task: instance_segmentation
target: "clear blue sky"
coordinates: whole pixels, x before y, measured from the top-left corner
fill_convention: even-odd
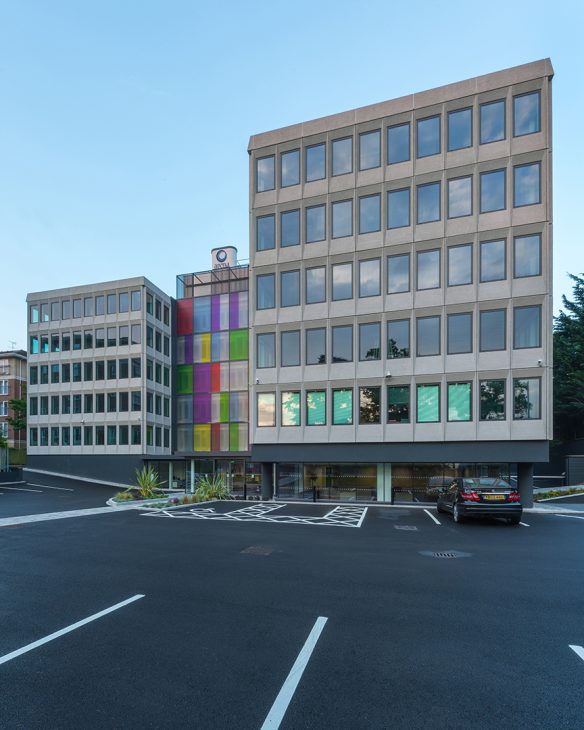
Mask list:
[[[549,56],[554,66],[554,182],[555,302],[572,289],[565,272],[584,272],[581,216],[584,161],[581,143],[584,114],[584,14],[581,1],[495,0],[485,4],[453,1],[369,2],[203,2],[172,0],[4,0],[0,5],[0,273],[0,349],[26,345],[26,292],[144,274],[173,295],[176,274],[208,267],[210,247],[234,243],[248,257],[248,139],[251,134],[399,96]]]

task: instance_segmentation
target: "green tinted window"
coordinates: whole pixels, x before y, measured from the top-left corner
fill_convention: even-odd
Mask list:
[[[182,365],[177,367],[177,394],[191,394],[193,391],[193,369],[192,365]]]
[[[300,392],[282,392],[281,397],[281,407],[282,411],[281,426],[300,426]]]
[[[418,385],[417,390],[417,421],[421,423],[430,423],[439,422],[440,418],[439,399],[439,385]]]
[[[326,391],[312,391],[307,393],[306,398],[306,404],[307,408],[306,415],[306,419],[307,425],[326,425]]]
[[[351,389],[333,390],[333,425],[351,425],[353,422],[353,390]]]
[[[248,360],[248,329],[241,329],[239,330],[232,330],[229,334],[229,342],[230,360]]]
[[[471,383],[448,383],[448,421],[471,421]]]

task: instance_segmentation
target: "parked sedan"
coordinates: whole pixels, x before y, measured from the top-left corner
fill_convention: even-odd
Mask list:
[[[460,522],[467,517],[502,517],[507,519],[511,524],[518,525],[522,516],[522,509],[519,492],[505,481],[497,478],[459,478],[453,479],[448,487],[443,487],[437,501],[437,512],[451,512],[456,523]]]

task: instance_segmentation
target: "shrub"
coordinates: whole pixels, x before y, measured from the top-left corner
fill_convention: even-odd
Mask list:
[[[216,474],[212,476],[205,475],[198,477],[194,494],[196,501],[206,501],[214,499],[229,499],[231,496],[229,487],[223,475]]]
[[[130,501],[135,499],[135,495],[129,490],[125,490],[114,495],[114,500],[118,502]]]
[[[160,488],[164,482],[159,480],[158,473],[151,466],[147,467],[145,466],[140,470],[136,469],[136,479],[141,499],[147,499],[154,498],[161,495],[164,491]]]

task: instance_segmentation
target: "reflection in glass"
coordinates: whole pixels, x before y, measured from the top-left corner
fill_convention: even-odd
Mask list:
[[[381,388],[378,386],[373,386],[369,387],[359,387],[359,424],[380,424],[381,398]]]
[[[504,350],[506,346],[506,310],[484,310],[480,312],[480,351],[493,351]]]
[[[387,423],[409,423],[410,419],[410,389],[407,384],[402,386],[388,386],[387,391],[388,400],[387,413]]]
[[[387,133],[388,159],[388,164],[399,163],[410,159],[410,123],[406,123],[395,126],[388,127]]]
[[[538,304],[534,306],[514,307],[514,349],[533,348],[541,347],[541,308]]]
[[[462,245],[448,247],[448,286],[454,286],[468,284],[472,283],[472,244],[466,244]]]
[[[296,330],[297,331],[285,331],[281,333],[281,355],[280,359],[282,367],[292,366],[296,366],[300,364],[300,332]]]
[[[359,198],[359,233],[362,234],[378,231],[380,230],[380,221],[381,199],[380,193],[373,195],[365,196]]]
[[[308,243],[325,240],[326,236],[326,209],[324,205],[317,206],[309,207],[305,209],[306,231],[306,242]]]
[[[480,281],[483,282],[502,280],[506,278],[506,250],[505,239],[495,241],[481,242],[480,247]]]
[[[514,206],[517,207],[536,204],[540,203],[540,163],[535,163],[531,164],[518,166],[514,168]]]
[[[447,391],[448,411],[448,421],[471,421],[471,383],[466,383],[449,383]]]
[[[353,200],[346,200],[344,201],[333,202],[332,207],[332,237],[337,238],[349,236],[353,234]]]
[[[351,425],[353,422],[353,389],[335,389],[333,392],[333,425]]]
[[[480,173],[480,212],[483,213],[505,209],[505,169]]]
[[[257,368],[264,368],[275,367],[275,333],[264,333],[257,335]]]
[[[388,321],[387,326],[387,334],[388,344],[387,357],[392,359],[395,358],[404,358],[410,356],[410,320],[398,320]]]
[[[537,276],[541,274],[541,238],[540,234],[532,234],[534,235],[519,236],[514,239],[514,277],[519,278],[524,277]]]
[[[353,172],[352,171],[352,137],[341,139],[333,140],[332,145],[332,175],[334,176]]]
[[[388,293],[393,293],[408,292],[410,288],[410,258],[409,254],[402,254],[387,257],[387,289]]]
[[[352,325],[345,325],[332,328],[332,359],[333,363],[344,362],[351,362],[353,359],[353,329]]]
[[[417,421],[420,423],[440,422],[440,407],[439,400],[440,390],[439,385],[417,385]]]
[[[349,299],[353,298],[352,283],[352,263],[345,263],[343,264],[337,264],[332,266],[332,299],[335,301]]]
[[[440,220],[440,182],[417,186],[417,223],[420,224]]]
[[[541,382],[540,378],[522,378],[520,379],[514,379],[514,418],[518,420],[534,420],[541,418],[540,397]]]
[[[300,273],[298,270],[281,272],[281,285],[280,289],[281,297],[281,307],[295,306],[300,304]]]
[[[417,355],[420,356],[440,355],[440,316],[433,316],[431,317],[421,317],[416,319],[417,329]]]
[[[306,270],[306,303],[308,304],[324,302],[326,298],[326,267],[315,267]]]
[[[282,415],[281,426],[300,426],[300,392],[281,392],[281,413]]]
[[[472,111],[471,108],[449,112],[448,117],[448,150],[451,151],[472,146]]]
[[[363,323],[359,324],[359,361],[374,360],[379,360],[381,353],[381,327],[379,322]]]
[[[447,334],[447,340],[448,354],[468,353],[472,352],[472,313],[461,313],[459,314],[449,314],[447,318],[448,331]]]
[[[269,156],[256,159],[256,192],[261,192],[274,189],[275,185],[275,160],[274,156]]]
[[[417,158],[433,155],[440,153],[441,146],[440,143],[440,116],[431,117],[417,120]]]
[[[256,220],[256,250],[259,251],[274,249],[275,245],[275,215],[260,216]]]
[[[293,185],[299,184],[300,180],[300,154],[299,150],[292,150],[292,151],[281,153],[281,187],[285,187]]]
[[[326,148],[324,143],[315,145],[306,148],[306,182],[324,179],[326,175]]]
[[[306,329],[306,364],[309,365],[326,363],[326,329],[324,328]]]
[[[485,380],[480,382],[480,420],[505,420],[506,384],[506,380]]]
[[[440,287],[440,249],[426,251],[421,251],[417,253],[417,289],[422,290],[431,289]]]
[[[514,97],[514,104],[513,108],[514,116],[514,136],[520,136],[535,133],[540,131],[540,93],[538,91]]]
[[[388,207],[387,214],[387,228],[392,229],[410,226],[410,187],[402,189],[388,192],[387,203]]]
[[[505,100],[499,100],[492,102],[480,105],[480,143],[484,144],[505,139]]]
[[[448,214],[449,218],[454,218],[472,215],[472,177],[465,177],[463,178],[452,179],[448,181]]]
[[[359,262],[359,297],[379,296],[380,292],[380,259],[372,259]]]

